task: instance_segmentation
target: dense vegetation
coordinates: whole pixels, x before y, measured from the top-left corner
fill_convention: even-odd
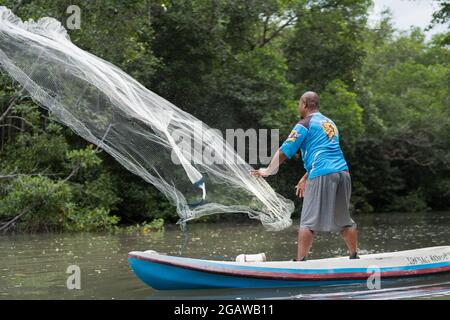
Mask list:
[[[297,120],[297,99],[306,89],[320,92],[322,112],[334,119],[340,129],[343,146],[353,177],[352,210],[356,213],[437,210],[448,210],[450,206],[450,167],[449,34],[436,35],[429,42],[419,28],[398,34],[393,28],[388,11],[374,27],[367,22],[370,0],[174,0],[129,1],[109,0],[98,1],[50,0],[21,1],[2,1],[24,19],[52,16],[62,21],[67,20],[66,8],[77,3],[82,11],[81,30],[70,30],[71,40],[79,46],[119,66],[149,88],[215,128],[278,128],[285,137]],[[176,222],[176,212],[159,192],[122,168],[113,159],[56,122],[42,109],[20,94],[20,89],[3,73],[0,80],[0,230],[38,231],[45,230],[89,231],[110,229],[119,223],[139,223],[159,218]],[[294,198],[293,186],[303,173],[299,162],[291,161],[283,167],[278,176],[269,178],[269,182],[283,195]],[[434,16],[434,23],[448,23],[449,7],[445,1],[437,1],[441,6]]]

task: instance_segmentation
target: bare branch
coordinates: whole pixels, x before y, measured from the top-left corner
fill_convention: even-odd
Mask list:
[[[263,30],[263,32],[260,43],[263,43],[265,40],[267,35],[268,29],[270,18],[272,16],[268,15],[267,15],[264,21]]]
[[[18,10],[21,5],[23,4],[24,0],[17,0],[16,4],[15,4],[11,10],[14,13]]]
[[[6,233],[10,227],[14,225],[14,223],[18,220],[24,215],[33,209],[36,205],[37,204],[33,203],[32,204],[26,207],[21,213],[17,215],[12,219],[6,222],[0,227],[0,231],[3,231],[3,233]]]
[[[13,108],[15,105],[18,99],[18,96],[14,96],[14,97],[10,99],[8,106],[6,110],[0,117],[0,122],[4,122],[3,121],[5,118]]]
[[[78,164],[78,165],[74,167],[72,171],[60,184],[63,184],[69,180],[78,173],[78,172],[80,168],[80,164]]]
[[[262,47],[269,43],[271,41],[282,31],[289,26],[293,25],[296,21],[297,19],[296,15],[292,15],[288,20],[277,29],[267,38],[263,38],[263,40],[261,44],[260,43],[260,47]]]
[[[24,132],[26,131],[21,128],[10,124],[2,124],[4,125],[0,125],[0,127],[11,127],[15,129],[20,131]]]
[[[5,118],[11,119],[15,119],[20,120],[22,121],[34,130],[35,130],[40,133],[44,133],[46,132],[45,129],[43,129],[35,125],[26,119],[26,118],[18,116],[8,116]],[[23,132],[25,132],[27,131],[23,129],[18,127],[11,124],[2,124],[4,125],[0,125],[0,127],[10,127],[14,128]]]
[[[32,128],[34,125],[26,119],[22,117],[18,116],[9,116],[6,118],[11,119],[16,119],[21,120],[25,123],[31,126]]]
[[[34,174],[14,174],[4,175],[0,175],[0,179],[9,179],[24,176],[59,176],[62,174],[47,174],[38,173]]]
[[[103,151],[100,148],[101,145],[103,145],[104,141],[110,130],[113,125],[111,123],[107,128],[101,140],[96,147],[94,151],[95,153],[99,153]]]

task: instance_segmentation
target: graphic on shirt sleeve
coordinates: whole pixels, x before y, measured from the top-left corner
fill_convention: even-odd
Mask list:
[[[322,128],[330,140],[336,136],[338,135],[338,131],[335,125],[332,123],[328,121],[324,120],[323,122],[322,120]]]
[[[289,142],[295,142],[296,140],[300,135],[296,130],[292,130],[286,141]]]

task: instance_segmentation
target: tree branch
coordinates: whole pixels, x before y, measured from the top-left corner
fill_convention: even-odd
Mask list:
[[[0,227],[0,232],[1,230],[4,234],[5,233],[9,230],[9,228],[13,226],[16,221],[17,221],[23,216],[33,209],[38,205],[43,203],[43,199],[33,203],[25,208],[22,212],[10,220],[6,222]],[[60,186],[66,182],[75,175],[78,171],[80,167],[80,163],[76,166],[75,166],[71,173],[64,180],[59,182],[54,189],[50,191],[48,195],[50,195],[57,190]],[[31,175],[35,175],[33,174],[28,174]],[[17,176],[20,174],[16,175]],[[35,174],[38,175],[40,174]]]
[[[12,110],[16,103],[18,99],[18,96],[15,96],[10,99],[8,106],[6,110],[0,117],[0,122],[4,122],[3,121],[9,113]]]
[[[0,227],[0,231],[1,231],[4,233],[6,233],[11,226],[24,215],[30,211],[37,205],[36,203],[32,203],[32,204],[26,207],[21,213],[17,215],[12,219],[6,222]]]
[[[264,21],[263,30],[263,31],[260,43],[263,43],[265,41],[267,34],[269,21],[270,19],[270,15],[267,15]]]
[[[296,15],[293,15],[282,25],[277,29],[267,38],[263,38],[262,42],[259,47],[263,47],[264,46],[274,39],[277,35],[287,27],[294,24],[296,20]]]
[[[2,124],[4,125],[0,125],[0,127],[11,127],[17,130],[24,132],[26,130],[22,130],[24,129],[18,127],[11,124]]]
[[[65,183],[69,180],[74,176],[76,175],[80,168],[80,164],[78,164],[73,168],[72,172],[59,184],[63,184]]]
[[[62,174],[46,174],[38,173],[36,174],[14,174],[4,175],[0,175],[0,179],[9,179],[22,176],[58,176]]]
[[[15,4],[11,10],[14,14],[24,2],[24,0],[17,0],[16,4]]]

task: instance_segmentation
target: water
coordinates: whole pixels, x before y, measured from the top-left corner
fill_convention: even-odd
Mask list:
[[[0,299],[207,299],[373,299],[428,298],[450,299],[450,274],[383,283],[382,290],[368,290],[364,284],[306,288],[229,290],[198,290],[170,292],[156,292],[142,283],[134,276],[127,263],[127,252],[135,250],[152,250],[171,255],[178,255],[183,241],[183,234],[177,226],[167,226],[164,231],[145,235],[59,234],[22,235],[0,237]],[[268,232],[256,221],[230,223],[198,223],[189,225],[189,240],[182,256],[198,258],[232,260],[241,253],[256,253],[265,252],[269,260],[288,260],[296,256],[297,220],[290,229],[280,232]],[[360,254],[395,251],[443,245],[450,245],[450,212],[416,214],[406,213],[364,215],[354,216],[360,230]],[[345,243],[336,235],[318,235],[315,239],[310,259],[346,255]],[[66,284],[68,275],[67,268],[72,265],[80,266],[81,273],[81,290],[68,290]]]

